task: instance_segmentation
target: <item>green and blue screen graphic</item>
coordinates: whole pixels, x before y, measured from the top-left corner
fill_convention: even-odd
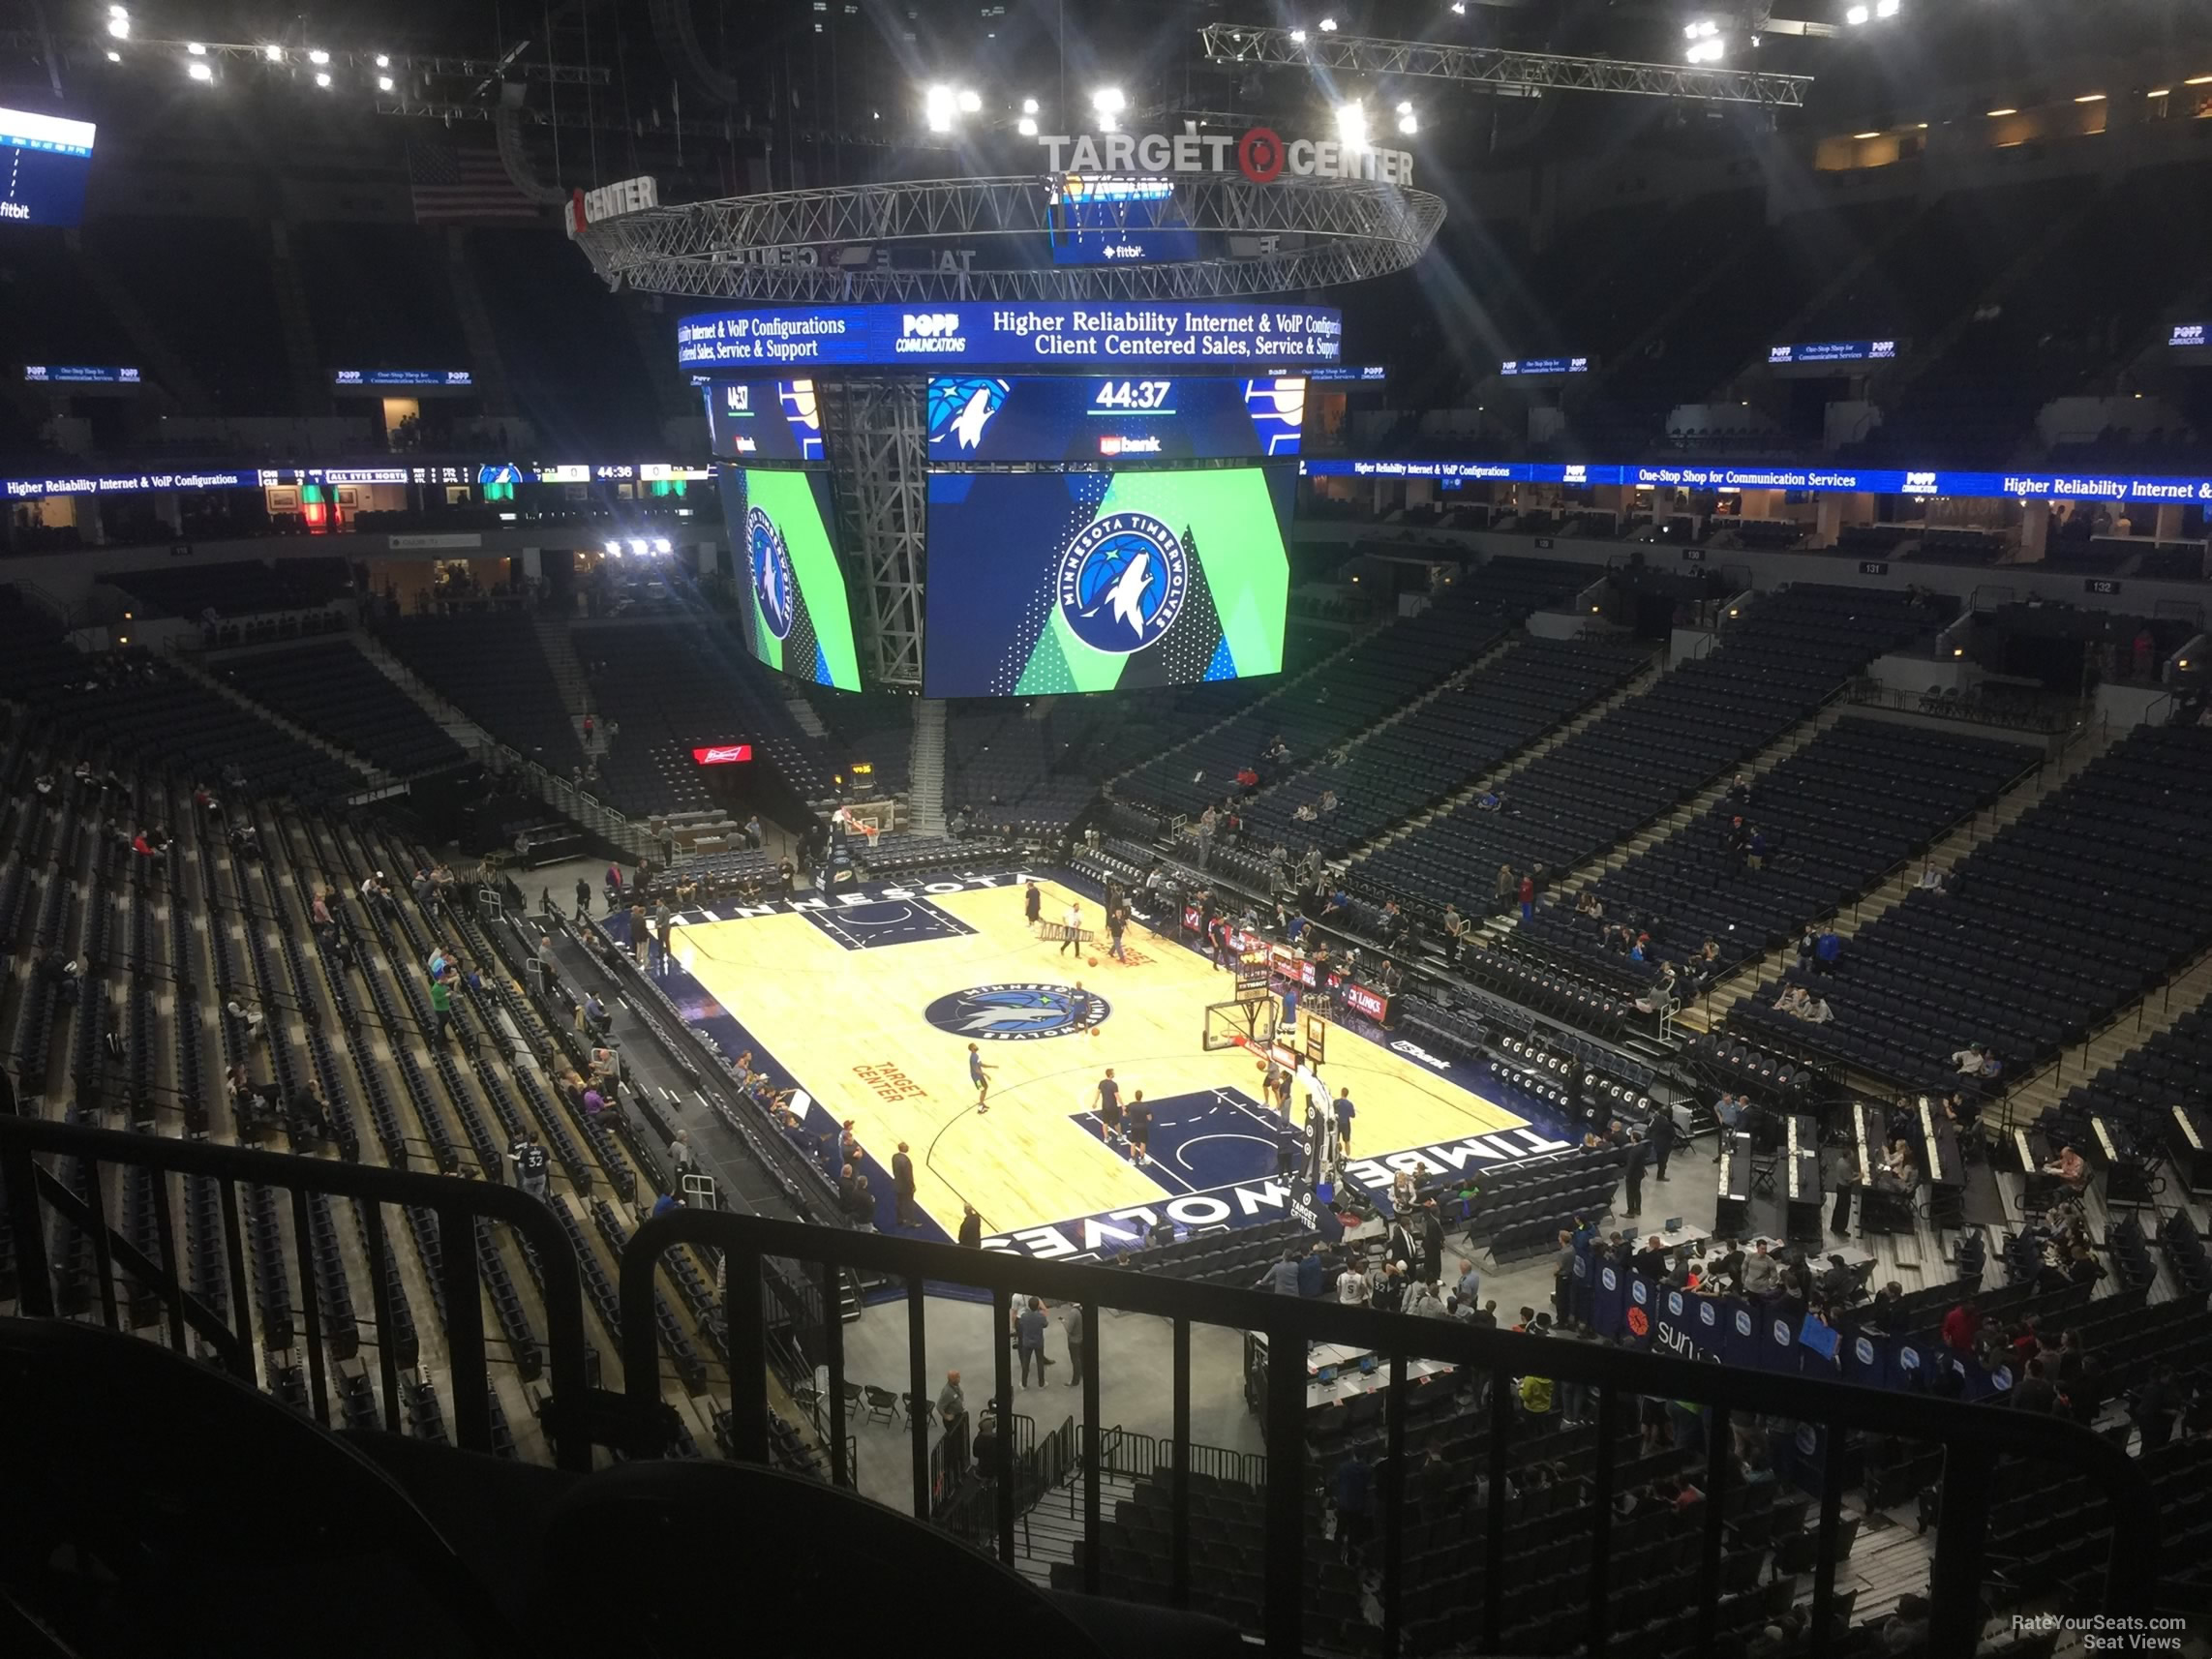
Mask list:
[[[749,650],[768,667],[818,684],[858,692],[861,682],[847,588],[834,553],[827,480],[821,473],[726,466],[717,468],[730,542],[737,558],[742,613]]]

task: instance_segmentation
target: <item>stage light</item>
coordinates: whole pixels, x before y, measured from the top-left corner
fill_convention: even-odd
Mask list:
[[[1397,131],[1403,136],[1411,136],[1418,133],[1418,118],[1409,112],[1399,116],[1397,122]]]
[[[1324,33],[1335,32],[1337,28],[1336,20],[1332,17],[1323,17],[1318,25],[1320,31]]]
[[[1847,10],[1844,15],[1846,26],[1858,26],[1865,24],[1869,20],[1870,13],[1866,5],[1854,5]]]
[[[281,63],[284,59],[284,48],[279,44],[272,43],[264,45],[263,53],[265,60],[272,63]]]
[[[980,95],[971,90],[963,90],[958,94],[957,106],[962,113],[978,113],[983,106]]]
[[[1334,114],[1341,143],[1348,154],[1363,151],[1368,147],[1369,137],[1368,114],[1358,102],[1339,106]]]
[[[1120,114],[1126,106],[1126,99],[1122,90],[1117,87],[1108,87],[1096,90],[1091,95],[1092,107],[1101,115],[1110,117]]]
[[[617,541],[610,541],[603,544],[603,552],[610,557],[621,558],[622,551],[621,543]]]
[[[197,57],[202,57],[206,55],[206,48],[203,44],[196,42],[187,43],[188,54]]]
[[[2147,98],[2163,98],[2170,95],[2170,88],[2159,88],[2146,91],[2144,95]]]
[[[1464,16],[1466,13],[1466,5],[1465,0],[1453,0],[1450,9],[1453,15]]]
[[[1875,14],[1878,18],[1889,18],[1899,15],[1901,0],[1876,0]]]
[[[308,54],[311,64],[318,66],[327,65],[331,59],[327,50],[319,49],[311,49]]]
[[[1030,116],[1036,116],[1040,111],[1040,106],[1038,100],[1034,98],[1026,98],[1022,101],[1021,113]]]
[[[1292,43],[1303,45],[1307,39],[1306,31],[1302,29],[1294,29],[1289,32],[1289,38]]]
[[[951,87],[940,84],[927,87],[924,99],[925,123],[931,132],[946,132],[951,130],[956,106],[956,95]]]
[[[111,49],[106,52],[106,58],[109,63],[119,63],[122,61],[120,52]]]
[[[648,550],[648,543],[642,538],[630,538],[628,545],[629,552],[642,558]]]
[[[1988,118],[2001,118],[2015,115],[2018,113],[2015,107],[2006,106],[1992,109],[1985,112]]]
[[[1853,134],[1854,141],[1863,141],[1877,138],[1882,136],[1879,132],[1870,131]]]
[[[2212,84],[2212,75],[2188,77],[2183,84],[2191,86]]]
[[[669,555],[672,551],[672,542],[667,538],[656,538],[651,545],[654,553],[661,555]]]
[[[390,60],[387,54],[377,53],[374,60],[375,67],[380,70],[388,69],[390,65]]]
[[[130,36],[132,26],[128,17],[119,8],[109,17],[106,27],[111,37],[120,40],[127,40]]]
[[[214,78],[211,66],[203,62],[195,61],[188,65],[188,75],[194,80],[199,82],[210,82]]]
[[[315,75],[315,84],[319,88],[328,89],[332,83],[332,78],[326,71]]]
[[[378,77],[377,84],[379,91],[390,94],[394,89],[394,80],[392,76],[385,75]]]
[[[1017,120],[1016,129],[1019,136],[1032,137],[1037,136],[1039,131],[1038,123],[1034,117],[1024,115]]]

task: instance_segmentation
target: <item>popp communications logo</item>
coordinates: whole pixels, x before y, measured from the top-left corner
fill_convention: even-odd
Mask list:
[[[895,344],[895,351],[903,354],[956,355],[965,351],[968,345],[960,332],[961,319],[959,314],[947,312],[902,313],[899,338]]]

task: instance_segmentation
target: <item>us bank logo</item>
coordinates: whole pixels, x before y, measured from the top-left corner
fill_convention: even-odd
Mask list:
[[[1073,634],[1087,647],[1111,654],[1129,655],[1155,643],[1169,629],[1181,610],[1188,588],[1188,558],[1175,532],[1165,523],[1144,513],[1113,513],[1089,525],[1069,543],[1061,558],[1057,581],[1059,613]]]
[[[746,542],[750,574],[760,613],[771,633],[779,641],[788,637],[795,618],[795,578],[791,559],[780,531],[762,508],[751,507],[746,517]]]
[[[924,1010],[924,1018],[935,1028],[969,1039],[998,1041],[1027,1041],[1070,1035],[1097,1026],[1110,1011],[1106,1001],[1094,993],[1070,985],[1034,982],[987,984],[951,993],[932,1002]]]

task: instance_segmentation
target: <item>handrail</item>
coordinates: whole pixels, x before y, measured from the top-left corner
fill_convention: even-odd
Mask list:
[[[0,1114],[0,1171],[17,1267],[19,1311],[31,1317],[53,1317],[56,1312],[41,1202],[90,1235],[106,1325],[119,1330],[113,1276],[117,1263],[164,1304],[171,1347],[184,1351],[187,1325],[206,1337],[231,1374],[254,1386],[252,1313],[236,1188],[242,1181],[289,1191],[299,1255],[299,1299],[316,1417],[329,1425],[320,1325],[322,1305],[315,1283],[306,1198],[310,1191],[349,1196],[372,1206],[364,1213],[386,1423],[403,1423],[393,1347],[383,1337],[393,1326],[385,1241],[379,1205],[421,1206],[436,1213],[441,1239],[473,1241],[478,1218],[514,1226],[541,1267],[552,1388],[545,1423],[561,1467],[586,1471],[591,1465],[581,1278],[569,1238],[543,1202],[494,1183]],[[92,1206],[86,1206],[33,1161],[42,1153],[220,1181],[232,1325],[182,1286],[167,1181],[159,1178],[152,1188],[163,1259],[150,1262]],[[439,1252],[456,1443],[469,1450],[492,1450],[478,1251],[471,1245]]]
[[[2112,1543],[2102,1604],[2107,1613],[2139,1613],[2150,1605],[2159,1550],[2151,1482],[2122,1450],[2076,1424],[1920,1396],[1548,1339],[1115,1269],[812,1227],[757,1217],[680,1210],[647,1221],[622,1252],[619,1288],[630,1417],[643,1446],[659,1402],[651,1298],[659,1256],[683,1242],[723,1251],[735,1455],[765,1463],[769,1407],[760,1266],[777,1255],[874,1273],[905,1282],[912,1306],[930,1280],[990,1290],[1000,1330],[1017,1295],[1082,1307],[1083,1464],[1101,1469],[1100,1370],[1103,1308],[1158,1315],[1172,1323],[1172,1557],[1178,1593],[1189,1586],[1190,1327],[1201,1323],[1265,1336],[1263,1425],[1266,1438],[1264,1638],[1273,1654],[1302,1653],[1308,1343],[1340,1342],[1387,1357],[1383,1651],[1395,1653],[1401,1621],[1404,1439],[1409,1358],[1437,1360],[1492,1372],[1489,1509],[1480,1641],[1498,1647],[1503,1623],[1506,1445],[1514,1423],[1509,1376],[1531,1373],[1594,1389],[1600,1434],[1592,1482],[1595,1525],[1588,1584],[1588,1650],[1602,1659],[1612,1628],[1606,1587],[1621,1393],[1712,1407],[1700,1577],[1701,1650],[1712,1646],[1719,1596],[1729,1413],[1747,1411],[1944,1445],[1944,1515],[1931,1570],[1930,1652],[1967,1653],[1978,1644],[1994,1465],[2001,1453],[2057,1462],[2099,1485],[2110,1505]],[[1813,1655],[1830,1652],[1845,1456],[1841,1435],[1827,1434],[1813,1605]],[[1100,1485],[1086,1480],[1082,1574],[1086,1591],[1100,1589]],[[1011,1565],[1015,1548],[1010,1449],[1002,1437],[998,1553]],[[993,1398],[1002,1420],[1014,1415],[1011,1352],[996,1343]],[[909,1424],[916,1440],[916,1514],[926,1514],[926,1420]],[[925,1372],[924,1322],[909,1318],[910,1371],[918,1388]],[[844,1383],[842,1343],[831,1343],[829,1398]]]

